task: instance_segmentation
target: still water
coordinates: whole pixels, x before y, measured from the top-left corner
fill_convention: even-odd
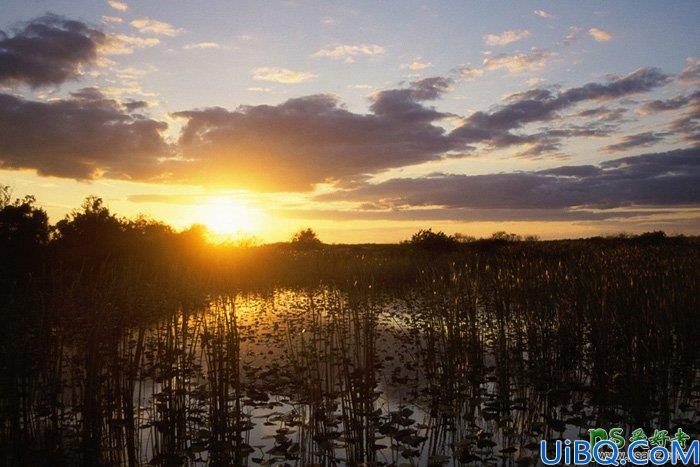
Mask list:
[[[41,444],[41,455],[68,464],[93,458],[112,465],[235,465],[536,465],[540,439],[588,437],[587,428],[620,426],[626,429],[683,426],[687,432],[697,436],[697,378],[692,365],[683,365],[683,356],[672,353],[664,357],[670,366],[602,356],[591,328],[564,320],[565,312],[533,319],[533,315],[512,311],[506,315],[483,300],[422,292],[396,294],[320,287],[308,290],[283,289],[215,296],[121,335],[111,342],[77,343],[67,340],[55,348],[60,377],[38,385],[27,417]]]

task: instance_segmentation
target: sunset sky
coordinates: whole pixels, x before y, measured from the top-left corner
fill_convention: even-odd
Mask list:
[[[556,238],[663,229],[670,233],[700,234],[700,2],[337,2],[285,1],[47,1],[4,0],[0,6],[0,184],[12,186],[15,195],[34,194],[55,222],[91,194],[101,196],[116,214],[132,217],[140,213],[182,228],[200,222],[221,233],[254,235],[264,241],[284,240],[301,227],[312,226],[326,242],[383,242],[403,240],[422,227],[480,236],[499,230]]]

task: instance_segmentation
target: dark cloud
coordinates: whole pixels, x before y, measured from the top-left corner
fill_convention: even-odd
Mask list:
[[[0,31],[0,84],[12,85],[25,84],[34,87],[59,84],[78,77],[82,67],[93,63],[97,60],[100,46],[107,43],[108,37],[100,31],[91,28],[79,21],[70,20],[54,15],[47,15],[27,22],[23,28],[14,30],[9,33]]]
[[[452,80],[442,77],[425,78],[404,88],[384,90],[373,95],[369,114],[357,114],[347,111],[333,96],[321,95],[292,99],[280,105],[245,106],[233,111],[217,108],[178,112],[173,116],[188,119],[178,144],[182,152],[182,162],[171,164],[172,179],[187,182],[227,185],[274,191],[298,191],[311,189],[314,184],[326,181],[346,186],[366,180],[368,176],[389,169],[455,156],[463,156],[475,148],[472,144],[483,144],[495,148],[523,146],[517,157],[538,158],[560,150],[562,139],[576,137],[601,137],[611,135],[617,128],[612,122],[624,111],[616,109],[596,112],[594,121],[581,125],[570,125],[560,128],[545,128],[529,135],[513,132],[532,122],[548,122],[558,117],[558,112],[581,102],[600,102],[649,91],[665,83],[669,78],[657,69],[646,68],[602,84],[592,83],[556,93],[546,89],[536,89],[510,96],[506,104],[491,112],[478,112],[465,119],[464,124],[447,134],[437,122],[455,115],[440,112],[425,103],[438,98],[451,88]]]
[[[692,145],[694,147],[700,147],[700,109],[696,108],[671,123],[671,129],[677,133],[682,142]]]
[[[593,176],[601,174],[602,168],[590,165],[583,165],[581,166],[562,166],[538,171],[537,173],[545,175],[551,175],[563,177],[576,177],[580,178]]]
[[[450,89],[452,82],[449,78],[439,77],[432,77],[413,82],[409,88],[387,90],[376,93],[370,108],[376,115],[408,122],[431,122],[449,115],[424,106],[421,102],[434,100]]]
[[[533,133],[529,135],[515,135],[507,133],[505,138],[500,138],[495,140],[496,147],[508,146],[513,144],[524,145],[525,149],[516,153],[514,157],[534,160],[546,157],[550,158],[555,157],[560,159],[569,157],[559,151],[562,149],[562,141],[565,139],[581,137],[594,138],[600,138],[609,136],[618,129],[618,125],[597,121],[593,121],[582,125],[570,125],[554,129],[543,128],[539,133]]]
[[[638,108],[639,113],[647,115],[661,112],[676,111],[682,112],[675,119],[671,121],[668,127],[668,131],[672,134],[676,135],[681,141],[696,147],[700,145],[700,91],[696,91],[688,95],[679,95],[669,99],[649,101]]]
[[[665,111],[678,110],[694,103],[700,102],[700,91],[697,91],[689,95],[681,95],[665,100],[653,100],[642,105],[639,109],[640,113],[645,114],[651,114]]]
[[[545,138],[562,138],[585,137],[596,137],[600,138],[609,136],[618,129],[618,125],[603,123],[599,123],[597,120],[583,125],[571,125],[556,129],[550,129],[542,131],[538,136]]]
[[[561,144],[557,139],[542,137],[540,141],[530,144],[527,148],[516,153],[514,157],[518,158],[535,160],[540,159],[546,156],[551,156],[551,154],[561,149]],[[560,155],[559,158],[568,158],[568,156]]]
[[[491,112],[476,112],[464,120],[464,124],[452,131],[450,136],[471,144],[476,143],[484,143],[496,148],[531,142],[528,137],[512,133],[513,130],[517,130],[530,123],[548,121],[558,118],[560,111],[586,101],[606,101],[620,98],[639,93],[648,92],[666,83],[670,78],[655,68],[642,68],[628,75],[616,78],[606,83],[589,83],[582,86],[555,93],[546,89],[536,89],[512,95],[507,99],[507,103]]]
[[[105,97],[98,87],[86,87],[70,93],[71,97],[81,100],[101,100],[105,99]]]
[[[601,108],[580,117],[594,118],[588,122],[569,124],[560,114],[563,110],[582,102],[602,102],[652,90],[666,82],[668,77],[656,69],[648,68],[602,83],[592,83],[562,91],[535,89],[512,95],[500,106],[491,111],[477,112],[462,120],[463,124],[448,133],[442,122],[460,116],[436,110],[430,103],[451,89],[452,79],[438,76],[414,81],[401,88],[380,91],[372,95],[368,114],[351,112],[333,95],[314,95],[291,99],[278,105],[241,106],[233,111],[218,107],[175,112],[172,117],[186,120],[176,144],[169,146],[160,135],[167,125],[134,112],[147,106],[145,100],[120,102],[106,97],[95,86],[72,92],[69,98],[50,102],[34,102],[6,95],[2,97],[0,136],[0,162],[4,168],[34,168],[41,173],[76,178],[108,177],[244,188],[262,191],[309,191],[318,183],[327,182],[341,188],[359,187],[375,174],[391,169],[443,159],[473,155],[475,150],[521,146],[515,156],[524,158],[567,157],[561,151],[562,141],[567,138],[608,136],[617,130],[616,111]],[[692,132],[696,120],[677,121],[680,132]],[[521,130],[532,123],[547,123],[527,134]]]
[[[593,108],[584,110],[577,113],[575,116],[589,118],[593,118],[599,121],[608,122],[622,122],[628,109],[620,107],[611,109],[603,106]]]
[[[70,93],[71,97],[77,100],[101,102],[102,104],[106,103],[113,107],[120,107],[125,111],[130,113],[140,109],[147,108],[149,105],[148,101],[129,99],[123,102],[119,102],[116,100],[107,98],[99,87],[93,87],[86,87]]]
[[[125,109],[130,112],[132,112],[136,110],[146,108],[149,106],[148,102],[141,100],[130,100],[132,99],[128,100],[122,104]]]
[[[688,103],[687,107],[683,111],[680,116],[672,121],[669,127],[669,131],[678,135],[682,141],[695,147],[700,147],[700,97],[696,92]]]
[[[623,136],[618,143],[611,144],[603,147],[602,149],[607,152],[619,152],[634,148],[651,146],[663,140],[668,135],[664,133],[644,132],[636,134]]]
[[[318,196],[318,201],[344,201],[381,203],[395,208],[429,206],[471,209],[570,209],[579,207],[596,208],[612,208],[639,205],[665,206],[700,204],[700,149],[687,149],[622,158],[604,162],[597,166],[566,166],[535,172],[525,172],[482,175],[441,175],[428,177],[393,179],[380,183]]]
[[[0,169],[36,169],[39,174],[79,179],[90,179],[98,177],[152,179],[163,175],[160,158],[169,156],[170,150],[161,133],[168,127],[165,123],[124,113],[122,106],[114,100],[106,99],[94,87],[75,92],[72,98],[43,102],[32,101],[6,94],[0,94]]]
[[[304,191],[323,181],[351,184],[364,179],[367,175],[388,169],[440,159],[451,151],[465,150],[465,144],[447,137],[443,128],[433,123],[448,116],[422,103],[437,98],[449,88],[450,80],[438,77],[413,82],[408,88],[382,91],[374,95],[370,114],[359,114],[348,111],[331,95],[317,95],[291,99],[279,105],[244,106],[235,111],[216,108],[179,112],[173,115],[187,120],[179,141],[184,161],[171,164],[174,178],[189,182],[225,185],[273,191]]]

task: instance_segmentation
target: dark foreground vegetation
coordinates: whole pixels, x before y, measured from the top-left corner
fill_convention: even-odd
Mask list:
[[[588,427],[664,428],[674,433],[678,426],[695,437],[700,432],[698,371],[699,245],[695,238],[667,238],[659,232],[636,237],[542,242],[502,233],[482,241],[423,231],[402,245],[331,246],[321,244],[311,232],[301,233],[289,244],[242,247],[208,244],[200,227],[177,234],[165,225],[141,219],[118,220],[95,198],[53,227],[31,198],[14,201],[6,197],[0,207],[0,465],[178,465],[204,463],[215,465],[414,465],[535,464],[539,439],[586,435]]]

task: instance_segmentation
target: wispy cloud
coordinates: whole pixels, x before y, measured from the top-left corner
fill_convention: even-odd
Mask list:
[[[574,26],[570,26],[567,33],[563,40],[564,45],[568,46],[573,44],[574,43],[579,39],[581,32],[581,28]]]
[[[118,97],[126,95],[136,95],[150,97],[156,96],[155,92],[144,91],[139,83],[135,81],[126,81],[120,86],[104,86],[99,88],[100,92],[106,96],[113,97]]]
[[[308,81],[318,76],[313,73],[277,67],[259,67],[252,70],[252,76],[254,80],[274,82],[288,84],[293,84]]]
[[[534,49],[528,53],[501,54],[493,56],[488,51],[481,67],[461,66],[453,70],[462,78],[471,79],[482,76],[485,72],[504,69],[511,73],[515,73],[540,69],[544,67],[549,60],[556,56],[556,53],[546,50],[540,50]]]
[[[613,37],[612,33],[595,27],[593,27],[588,30],[588,34],[595,40],[599,42],[606,42],[610,41]]]
[[[484,70],[480,68],[471,67],[467,66],[461,66],[457,70],[459,74],[462,78],[471,79],[478,77],[483,75]]]
[[[543,78],[539,77],[533,77],[526,80],[526,84],[529,86],[535,86],[540,84],[544,82],[545,81]]]
[[[114,70],[119,78],[127,80],[135,80],[149,73],[157,71],[157,67],[150,65],[145,68],[128,67],[124,68],[115,68]]]
[[[108,0],[108,4],[114,9],[120,11],[126,11],[128,8],[128,4],[126,3],[115,0]]]
[[[544,10],[539,9],[534,11],[534,14],[542,18],[549,19],[553,19],[554,17],[553,15]]]
[[[146,48],[155,46],[159,44],[160,40],[156,38],[144,38],[135,36],[119,34],[109,36],[109,40],[107,43],[100,47],[100,52],[106,55],[118,55],[131,54],[136,48]]]
[[[693,84],[700,83],[700,57],[688,57],[686,60],[687,65],[679,76],[679,82],[686,84]]]
[[[117,17],[113,16],[103,15],[101,18],[102,22],[110,24],[119,24],[123,23],[123,19],[121,17]]]
[[[498,34],[489,34],[484,37],[484,41],[487,45],[494,46],[502,46],[525,39],[531,36],[530,31],[526,30],[508,30]]]
[[[554,57],[556,54],[550,51],[544,50],[535,50],[529,53],[501,54],[493,57],[489,56],[484,59],[483,65],[487,70],[504,69],[510,72],[520,72],[530,70],[540,69],[544,67],[547,61]]]
[[[421,60],[423,59],[418,58],[409,63],[400,65],[400,69],[408,69],[416,71],[422,70],[434,66],[429,62]]]
[[[172,25],[166,22],[164,22],[147,18],[140,18],[132,21],[130,24],[144,34],[154,34],[170,36],[174,36],[179,34],[184,30],[180,28],[176,28]]]
[[[221,45],[215,42],[197,42],[199,43],[194,43],[188,44],[183,47],[185,50],[200,49],[220,49]]]
[[[334,59],[343,59],[350,64],[354,61],[353,57],[360,56],[372,56],[383,55],[386,51],[384,47],[374,44],[348,45],[341,44],[322,49],[313,54],[314,57],[326,57]]]

